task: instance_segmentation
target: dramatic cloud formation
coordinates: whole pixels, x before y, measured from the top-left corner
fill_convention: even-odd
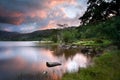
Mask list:
[[[87,0],[0,0],[0,30],[14,31],[21,32],[33,32],[31,31],[46,29],[57,28],[59,27],[55,25],[57,24],[68,24],[70,26],[74,26],[79,25],[79,21],[78,18],[83,15],[87,7]]]

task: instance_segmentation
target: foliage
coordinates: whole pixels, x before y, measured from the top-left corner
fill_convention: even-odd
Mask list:
[[[118,16],[119,15],[120,17],[120,9],[119,11],[120,7],[120,1],[118,0],[108,0],[110,1],[106,0],[88,0],[88,6],[87,10],[83,16],[79,18],[84,26],[85,24],[90,23],[95,23],[101,21],[103,21],[110,18],[112,16]]]
[[[76,40],[77,38],[77,30],[75,29],[69,29],[71,30],[66,30],[61,33],[62,41],[66,43],[70,43]]]
[[[54,29],[52,32],[51,37],[51,41],[55,42],[55,43],[59,42],[60,38],[60,30],[58,29]]]
[[[79,32],[81,39],[87,39],[94,38],[103,40],[106,39],[110,40],[114,42],[117,42],[117,44],[120,43],[120,22],[119,24],[120,20],[120,17],[118,16],[119,17],[114,17],[104,22],[101,22],[93,25],[89,25],[83,26],[79,28]]]

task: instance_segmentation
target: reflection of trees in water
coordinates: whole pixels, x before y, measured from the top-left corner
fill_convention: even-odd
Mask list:
[[[73,56],[77,53],[81,51],[78,49],[65,49],[58,47],[57,47],[53,49],[54,53],[52,53],[56,56],[60,56],[64,55],[67,60],[68,58]]]
[[[54,52],[52,53],[56,56],[60,56],[64,55],[67,60],[69,57],[72,57],[78,53],[83,54],[87,57],[89,57],[94,58],[92,57],[98,56],[102,54],[103,50],[96,48],[98,47],[94,48],[88,48],[84,47],[82,48],[80,47],[67,49],[61,48],[58,46],[51,46],[50,50]]]

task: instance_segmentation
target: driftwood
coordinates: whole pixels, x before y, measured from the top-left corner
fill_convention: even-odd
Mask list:
[[[62,63],[54,62],[46,62],[46,66],[49,67],[53,67],[62,65],[60,64]]]

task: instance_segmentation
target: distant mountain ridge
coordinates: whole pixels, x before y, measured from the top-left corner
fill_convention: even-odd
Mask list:
[[[12,41],[21,40],[34,40],[34,38],[39,38],[38,41],[40,38],[41,36],[41,38],[44,37],[50,36],[50,35],[52,32],[52,30],[41,30],[30,33],[23,33],[13,32],[9,32],[0,30],[0,41],[5,41],[3,40],[8,41],[14,40]]]
[[[56,30],[54,29],[49,29],[45,30],[41,30],[30,33],[23,33],[13,32],[1,31],[0,29],[0,41],[31,41],[42,40],[43,38],[47,38],[53,35],[53,32]],[[54,32],[54,34],[55,34],[55,33]]]
[[[20,34],[16,32],[9,32],[0,30],[0,40],[5,40],[6,38],[6,40],[18,35]]]
[[[67,30],[76,28],[78,27],[73,27],[75,26],[71,27],[70,27],[62,29],[54,29],[40,30],[29,33],[24,33],[12,32],[4,31],[0,30],[0,41],[39,41],[44,39],[49,38],[52,36],[58,34],[55,32],[60,31],[61,32],[63,30]]]

